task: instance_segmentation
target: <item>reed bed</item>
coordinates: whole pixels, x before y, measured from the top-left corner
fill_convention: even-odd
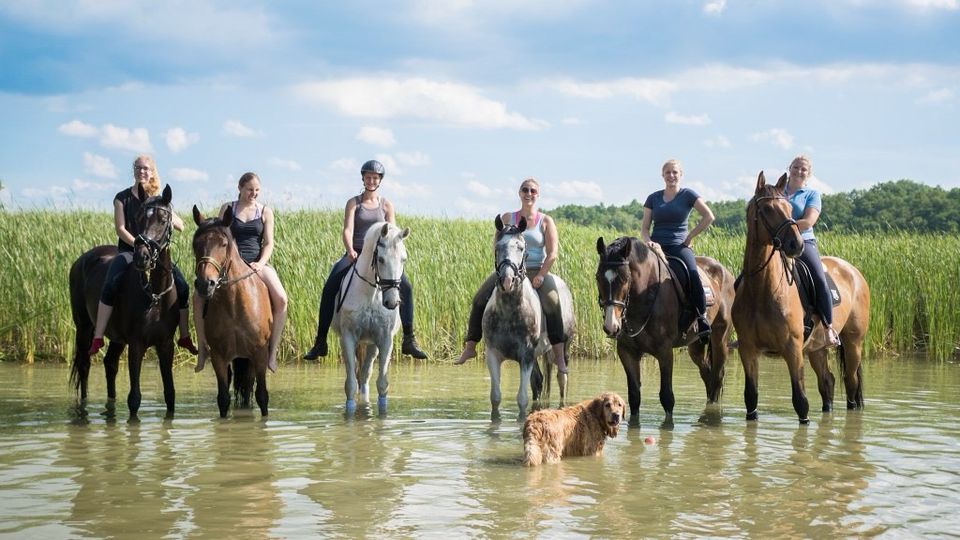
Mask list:
[[[887,353],[923,351],[936,360],[952,358],[960,344],[960,238],[898,233],[845,235],[821,233],[820,253],[843,257],[861,269],[871,288],[871,321],[866,350]],[[86,248],[115,240],[111,217],[105,213],[82,211],[0,211],[0,359],[30,362],[37,360],[67,361],[72,356],[73,334],[67,279],[70,265]],[[414,286],[417,338],[434,361],[449,361],[459,353],[474,289],[492,269],[492,220],[480,221],[399,216],[400,225],[410,227],[407,274]],[[296,362],[313,341],[320,292],[329,268],[342,252],[339,237],[342,216],[339,211],[301,211],[277,213],[277,248],[273,260],[290,297],[289,312],[280,361]],[[554,270],[568,282],[574,295],[578,329],[572,355],[604,356],[612,351],[612,343],[602,332],[595,281],[597,237],[602,235],[608,243],[618,236],[614,231],[561,223],[561,255]],[[736,275],[741,270],[744,235],[712,230],[697,240],[696,251],[716,258]],[[189,242],[194,229],[191,216],[184,215],[188,231],[174,235],[173,256],[190,281],[194,261]],[[331,335],[329,361],[337,357],[337,340]],[[178,352],[178,361],[188,362],[190,357]]]

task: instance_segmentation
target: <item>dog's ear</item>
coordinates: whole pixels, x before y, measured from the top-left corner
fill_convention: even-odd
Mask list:
[[[589,410],[592,416],[594,416],[602,426],[606,426],[606,416],[604,412],[604,396],[600,395],[592,400],[589,406]]]

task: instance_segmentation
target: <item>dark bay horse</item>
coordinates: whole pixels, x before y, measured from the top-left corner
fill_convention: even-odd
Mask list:
[[[256,380],[255,398],[262,415],[267,416],[269,399],[266,383],[266,375],[272,319],[272,313],[269,295],[265,284],[241,258],[229,228],[233,220],[232,208],[228,205],[222,218],[205,219],[195,205],[192,216],[198,227],[193,238],[193,249],[196,259],[196,291],[204,303],[203,311],[205,335],[218,385],[217,401],[221,417],[227,417],[230,403],[230,383],[232,378],[237,402],[240,407],[249,408],[251,394]]]
[[[802,425],[808,423],[809,404],[805,394],[803,371],[805,351],[818,378],[818,388],[822,398],[824,413],[832,409],[835,379],[829,368],[825,334],[822,323],[818,325],[804,344],[803,309],[797,285],[792,276],[793,258],[802,253],[803,243],[799,228],[792,218],[791,207],[784,194],[787,175],[782,175],[775,186],[767,185],[762,171],[758,178],[754,197],[747,204],[747,233],[742,276],[733,307],[733,319],[739,342],[739,350],[745,373],[744,397],[748,420],[758,419],[758,360],[761,354],[783,356],[790,372],[793,405]],[[867,282],[853,265],[837,257],[822,257],[824,270],[838,286],[841,302],[833,308],[833,325],[842,341],[838,351],[839,365],[844,377],[848,409],[863,407],[862,377],[861,363],[863,344],[869,321],[870,293]]]
[[[175,394],[172,370],[174,351],[174,335],[180,318],[169,248],[173,228],[170,186],[166,186],[160,196],[147,198],[141,186],[138,195],[142,203],[137,219],[141,233],[135,240],[132,268],[119,278],[116,304],[105,333],[110,342],[104,360],[108,397],[112,403],[116,398],[116,377],[119,367],[119,358],[125,347],[129,347],[128,360],[130,387],[127,402],[130,413],[135,417],[141,404],[140,377],[143,356],[149,347],[154,347],[157,354],[164,390],[164,397],[168,415],[174,412]],[[99,300],[108,268],[118,252],[117,246],[102,245],[85,252],[72,264],[69,276],[72,315],[76,330],[71,378],[82,402],[86,400],[90,363],[88,351],[92,341]]]
[[[515,359],[520,365],[520,380],[517,398],[519,420],[525,417],[528,403],[527,386],[531,386],[534,400],[539,400],[546,380],[548,392],[553,363],[553,353],[539,296],[527,276],[524,264],[526,257],[526,244],[522,234],[526,227],[526,218],[521,218],[517,226],[503,224],[501,215],[495,217],[495,266],[498,282],[484,310],[482,324],[486,361],[490,375],[491,418],[495,420],[500,418],[499,407],[501,402],[500,379],[502,363],[508,359]],[[566,337],[565,348],[569,349],[569,341],[576,330],[572,296],[566,283],[557,276],[553,276],[559,298],[564,333]],[[557,377],[561,404],[565,398],[568,375],[558,371]],[[543,368],[537,363],[542,358]]]
[[[696,256],[697,265],[705,284],[712,290],[714,302],[708,306],[706,315],[711,324],[711,336],[706,344],[687,337],[693,332],[680,329],[680,318],[686,291],[671,272],[665,258],[635,237],[621,237],[606,247],[601,236],[597,241],[599,262],[596,274],[600,305],[604,313],[604,332],[617,341],[617,352],[626,374],[631,415],[629,425],[639,425],[640,388],[640,360],[644,354],[650,354],[657,359],[660,371],[660,402],[667,415],[666,424],[671,421],[675,401],[672,386],[674,348],[687,345],[691,358],[698,368],[705,386],[708,403],[715,403],[721,399],[725,366],[728,353],[726,343],[731,328],[731,309],[734,297],[733,275],[713,258]]]

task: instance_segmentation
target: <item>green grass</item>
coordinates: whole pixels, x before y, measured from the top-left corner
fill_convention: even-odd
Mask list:
[[[109,214],[83,211],[0,211],[0,354],[1,359],[31,362],[38,359],[68,360],[72,354],[73,326],[70,314],[67,276],[71,263],[90,246],[116,241]],[[933,359],[949,359],[960,342],[960,269],[960,238],[901,233],[848,235],[820,234],[820,253],[843,257],[861,269],[872,290],[871,323],[867,346],[869,351],[901,352],[926,351]],[[473,292],[492,267],[491,238],[491,222],[399,216],[400,225],[410,227],[408,275],[414,286],[417,337],[434,361],[448,361],[459,353]],[[294,363],[313,342],[320,291],[331,264],[341,255],[341,212],[298,211],[277,213],[277,248],[273,260],[291,300],[280,360]],[[573,291],[578,326],[573,355],[608,354],[613,344],[603,336],[594,278],[597,259],[596,238],[602,234],[608,243],[618,235],[612,231],[560,223],[561,253],[554,270],[567,281]],[[711,230],[694,245],[697,253],[715,257],[736,275],[742,263],[744,236]],[[188,245],[195,226],[186,214],[187,232],[174,235],[173,256],[190,280],[193,258]],[[332,335],[328,341],[336,352],[336,340]],[[178,353],[178,361],[188,361],[188,356]]]

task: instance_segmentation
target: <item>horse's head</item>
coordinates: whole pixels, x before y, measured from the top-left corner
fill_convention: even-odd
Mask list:
[[[495,225],[497,232],[495,238],[495,270],[498,276],[498,285],[501,290],[508,292],[518,290],[522,280],[526,277],[525,268],[526,250],[525,239],[522,234],[527,225],[526,219],[521,217],[518,225],[505,225],[502,220],[500,214],[495,217]]]
[[[403,240],[411,233],[409,228],[401,229],[395,225],[385,222],[382,227],[372,227],[365,236],[364,253],[369,249],[374,249],[371,262],[375,275],[375,283],[382,294],[382,303],[384,307],[391,310],[397,308],[400,304],[400,297],[399,288],[407,256]],[[375,247],[370,247],[371,242],[375,242]]]
[[[232,207],[227,206],[224,215],[220,217],[204,218],[195,204],[193,210],[193,216],[198,228],[194,234],[192,244],[197,263],[195,269],[196,280],[195,289],[198,295],[202,298],[208,299],[212,297],[217,288],[225,279],[231,262],[232,254],[236,249],[229,227],[233,219]]]
[[[747,204],[747,232],[748,238],[755,238],[759,243],[771,245],[774,250],[779,250],[788,257],[795,257],[801,254],[803,249],[803,240],[797,223],[792,217],[792,208],[784,194],[784,190],[787,180],[787,175],[783,174],[775,186],[767,185],[763,171],[759,174],[754,197]]]
[[[596,279],[598,290],[598,302],[604,313],[604,330],[608,337],[615,338],[620,334],[629,301],[632,278],[632,273],[630,267],[632,253],[636,259],[635,249],[647,251],[643,245],[629,237],[620,237],[608,246],[604,245],[603,237],[598,237],[596,246],[599,257],[599,261],[596,273]]]
[[[148,271],[154,269],[162,252],[168,248],[172,236],[173,222],[173,212],[171,204],[172,191],[169,185],[164,188],[162,195],[147,198],[142,186],[138,186],[138,194],[142,203],[136,218],[140,233],[134,240],[134,263],[136,268],[141,271]]]

